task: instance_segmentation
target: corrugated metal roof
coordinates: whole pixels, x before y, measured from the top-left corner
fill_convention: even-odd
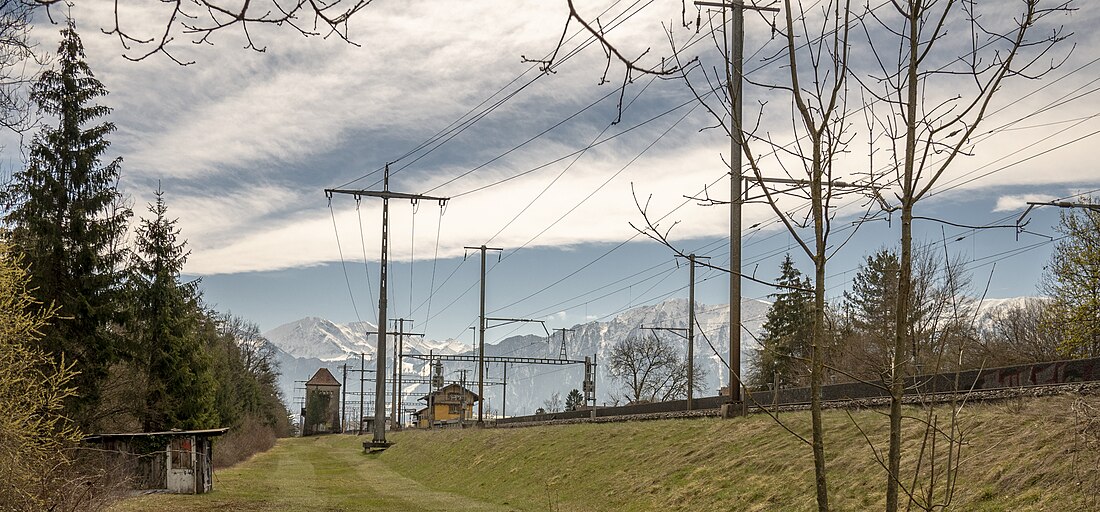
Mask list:
[[[131,438],[136,437],[163,436],[179,436],[190,435],[207,436],[211,437],[224,435],[230,428],[218,428],[216,429],[190,430],[176,430],[156,432],[116,433],[109,433],[89,435],[84,438],[84,441],[93,442],[105,439]]]

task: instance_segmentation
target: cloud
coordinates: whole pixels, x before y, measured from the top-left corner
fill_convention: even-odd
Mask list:
[[[1048,202],[1057,198],[1055,196],[1044,194],[1023,194],[1019,195],[1007,195],[999,197],[992,212],[1002,212],[1022,210],[1026,207],[1028,202]]]
[[[74,5],[92,68],[112,93],[105,100],[114,110],[113,150],[124,157],[123,184],[141,206],[162,181],[171,213],[177,216],[193,251],[186,271],[197,274],[218,274],[305,267],[345,259],[376,259],[381,202],[367,198],[358,207],[346,196],[332,198],[336,229],[322,190],[371,172],[438,133],[447,134],[438,150],[394,163],[393,190],[455,196],[441,217],[437,204],[421,204],[415,217],[407,201],[391,201],[392,259],[402,261],[436,254],[443,258],[462,255],[462,246],[489,242],[502,247],[575,247],[583,244],[617,242],[636,236],[643,219],[634,200],[649,204],[648,211],[676,240],[728,236],[728,206],[702,207],[685,198],[706,192],[715,199],[730,198],[722,155],[728,155],[730,141],[718,130],[703,130],[714,121],[700,108],[672,127],[688,109],[680,109],[584,153],[573,165],[569,155],[598,138],[618,133],[692,98],[681,82],[639,79],[627,90],[626,102],[645,89],[617,126],[607,127],[617,114],[617,94],[588,108],[617,85],[597,86],[605,64],[603,52],[594,44],[551,74],[539,76],[519,56],[540,57],[554,47],[565,19],[565,6],[555,2],[522,2],[502,12],[497,2],[372,4],[352,22],[353,46],[333,38],[303,38],[285,27],[256,27],[253,36],[267,52],[244,51],[240,32],[219,33],[213,45],[191,45],[182,34],[172,48],[194,65],[183,68],[159,56],[136,63],[123,59],[117,39],[97,32],[113,24],[112,2],[84,0]],[[1004,85],[1004,98],[1027,97],[1026,101],[999,104],[975,139],[982,143],[952,164],[933,194],[996,194],[1003,186],[1028,186],[1033,194],[998,198],[996,212],[1068,187],[1100,181],[1086,134],[1100,131],[1100,118],[1081,116],[1092,96],[1064,103],[1063,94],[1096,78],[1100,63],[1082,67],[1088,56],[1076,53],[1059,71],[1059,81],[1016,81]],[[658,59],[668,51],[660,20],[679,19],[681,6],[669,4],[647,10],[611,32],[627,53]],[[765,88],[746,87],[746,115],[765,101],[769,107],[762,119],[772,140],[792,140],[789,105]],[[859,144],[866,138],[853,123],[853,144],[836,165],[848,180],[874,166],[888,174]],[[489,98],[523,89],[516,96],[467,129],[448,132],[447,127]],[[150,7],[131,10],[125,23],[152,35],[163,14]],[[779,230],[770,207],[757,203],[746,205],[743,224]],[[801,163],[789,156],[759,155],[770,173],[799,177]],[[858,196],[841,200],[838,216],[846,220],[863,211]],[[35,32],[46,48],[55,47],[58,27],[46,25]],[[1085,26],[1100,10],[1089,5],[1073,17]],[[784,195],[781,206],[786,212],[803,208],[804,200]],[[516,150],[520,144],[573,114],[579,115]],[[749,36],[754,45],[772,44],[763,28]],[[1083,44],[1100,43],[1100,35],[1078,30]],[[780,70],[765,67],[753,80],[778,76]],[[529,171],[533,172],[498,185],[493,183]],[[353,184],[371,188],[374,178]]]

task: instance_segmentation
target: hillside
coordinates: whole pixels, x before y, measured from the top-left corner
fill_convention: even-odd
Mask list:
[[[313,510],[368,511],[474,510],[586,512],[612,511],[815,510],[809,449],[763,414],[729,420],[704,419],[548,426],[513,429],[406,431],[388,434],[397,444],[381,454],[363,454],[361,437],[341,435],[283,439],[271,450],[216,474],[215,492],[202,495],[149,495],[124,500],[112,509],[118,512],[212,510]],[[1051,398],[1014,400],[966,406],[960,419],[966,440],[952,510],[979,511],[1083,511],[1100,509],[1098,466],[1100,462],[1100,395],[1083,398],[1064,395]],[[839,511],[882,510],[883,473],[852,419],[877,442],[885,441],[886,421],[881,411],[825,411],[831,509]],[[922,437],[912,420],[905,439],[911,456],[904,462],[910,486],[913,458]],[[782,418],[795,432],[806,433],[808,413],[784,413]],[[946,428],[945,414],[939,414],[939,426]],[[942,443],[936,446],[941,457],[945,452]]]
[[[594,511],[643,510],[811,510],[814,506],[812,461],[809,449],[763,414],[731,420],[708,419],[551,426],[514,429],[401,432],[392,437],[398,443],[380,459],[401,474],[441,491],[464,494],[526,510]],[[1099,452],[1097,426],[1090,433],[1093,444],[1087,447],[1078,433],[1085,419],[1075,414],[1074,397],[1062,396],[1049,399],[970,405],[960,417],[966,438],[953,510],[1097,510]],[[826,411],[827,445],[832,508],[836,510],[882,509],[883,473],[859,430],[844,411]],[[851,416],[876,442],[885,443],[887,421],[880,411],[858,411]],[[794,430],[808,437],[808,413],[792,413],[781,416]],[[905,441],[912,450],[918,449],[922,434],[911,421]],[[907,486],[911,483],[912,460],[906,460]],[[1100,397],[1087,398],[1093,410],[1100,405]],[[946,427],[944,411],[939,412],[939,426]]]

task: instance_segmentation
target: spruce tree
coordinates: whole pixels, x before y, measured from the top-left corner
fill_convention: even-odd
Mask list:
[[[95,408],[99,400],[99,387],[107,373],[108,366],[119,356],[120,342],[109,327],[119,320],[122,267],[126,257],[122,245],[130,216],[116,187],[120,174],[121,157],[104,164],[100,163],[110,144],[106,138],[116,127],[103,119],[111,110],[94,102],[108,93],[84,61],[84,49],[71,19],[63,30],[54,69],[43,72],[31,89],[31,97],[42,113],[57,124],[44,126],[31,143],[27,168],[15,174],[10,185],[3,192],[4,205],[9,209],[5,219],[15,250],[23,254],[32,275],[30,288],[38,301],[57,307],[58,320],[43,329],[43,346],[59,360],[73,361],[79,374],[73,381],[78,396],[67,403],[67,414],[91,429],[97,424]]]
[[[886,249],[882,249],[872,255],[867,256],[865,262],[861,264],[853,282],[851,291],[844,292],[843,297],[845,312],[856,332],[868,337],[873,342],[881,346],[886,346],[894,341],[899,261],[896,252]]]
[[[780,266],[780,275],[776,283],[784,286],[780,291],[771,295],[774,301],[767,313],[760,342],[761,346],[756,355],[756,368],[750,383],[758,387],[766,387],[777,376],[780,386],[804,385],[809,371],[808,361],[811,355],[811,339],[813,332],[814,305],[810,282],[794,265],[788,253]]]
[[[565,410],[570,411],[576,410],[585,405],[584,397],[579,390],[574,388],[569,393],[566,398],[565,405]]]
[[[132,258],[130,286],[135,307],[129,328],[137,343],[135,353],[138,364],[146,369],[145,407],[141,420],[144,431],[159,431],[171,428],[210,428],[219,423],[213,400],[217,391],[208,355],[198,332],[199,315],[203,314],[197,300],[196,282],[180,283],[180,274],[189,252],[176,224],[178,219],[169,219],[162,191],[157,190],[155,203],[148,205],[153,218],[142,219],[136,232],[135,249]]]

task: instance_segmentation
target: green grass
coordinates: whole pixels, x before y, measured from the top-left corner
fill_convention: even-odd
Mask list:
[[[524,510],[583,511],[657,510],[814,510],[813,463],[809,447],[762,415],[729,420],[705,419],[479,430],[411,431],[390,434],[396,445],[380,455],[362,455],[361,438],[341,436],[283,440],[272,450],[217,475],[214,494],[195,496],[152,495],[123,502],[115,510],[389,510]],[[952,510],[1100,510],[1097,464],[1100,453],[1081,445],[1071,396],[1017,403],[967,406],[960,421],[966,440]],[[826,448],[832,509],[840,511],[883,509],[884,473],[860,431],[844,411],[826,411]],[[860,411],[851,416],[881,450],[886,442],[887,422],[882,411]],[[915,453],[924,437],[917,421],[908,419],[905,440],[909,455],[903,463],[906,486],[912,481]],[[808,413],[787,413],[781,419],[794,430],[808,437]],[[937,474],[942,476],[946,454],[941,440],[937,447]],[[940,427],[946,427],[944,410],[937,415]]]
[[[216,472],[213,492],[201,495],[177,495],[159,494],[127,499],[117,504],[111,511],[196,511],[203,510],[256,511],[307,510],[318,512],[387,510],[392,511],[424,511],[428,510],[473,511],[510,510],[505,507],[495,507],[476,499],[427,488],[417,482],[395,473],[379,461],[379,455],[364,455],[361,444],[364,439],[353,436],[323,436],[280,440],[274,448],[234,467]]]

